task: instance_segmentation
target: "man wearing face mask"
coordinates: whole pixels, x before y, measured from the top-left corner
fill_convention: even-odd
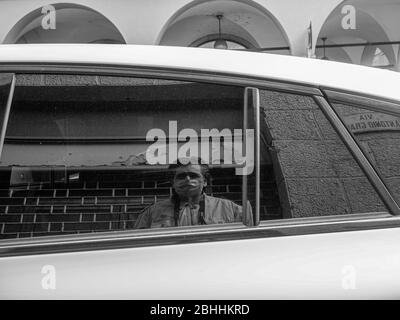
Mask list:
[[[178,164],[169,166],[174,170],[173,187],[173,195],[170,199],[158,202],[145,209],[138,218],[135,224],[135,228],[151,228],[213,224],[243,222],[243,213],[242,206],[236,204],[230,200],[208,196],[204,192],[209,176],[208,166],[201,163],[201,159],[192,159],[182,163],[178,161]],[[252,213],[250,204],[248,202],[246,217],[244,221],[246,225],[253,225]]]

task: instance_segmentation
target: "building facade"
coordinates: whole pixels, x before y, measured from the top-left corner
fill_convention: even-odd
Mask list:
[[[397,34],[400,26],[400,0],[326,0],[322,1],[314,0],[300,1],[290,0],[197,0],[193,1],[187,0],[164,1],[160,0],[142,1],[119,0],[111,2],[104,0],[86,0],[57,2],[44,0],[1,0],[0,5],[0,43],[118,43],[152,45],[214,47],[217,40],[222,41],[222,46],[231,49],[243,49],[345,62],[395,70],[400,70],[398,58],[400,39]]]

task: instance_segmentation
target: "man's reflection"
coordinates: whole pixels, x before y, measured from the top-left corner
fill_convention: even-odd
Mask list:
[[[242,207],[229,200],[206,195],[204,190],[210,177],[208,165],[201,163],[198,158],[185,161],[169,167],[174,172],[173,185],[173,195],[170,199],[158,202],[148,207],[141,213],[136,222],[135,228],[151,228],[208,224],[216,224],[238,222],[242,222]],[[251,207],[248,203],[245,224],[249,226],[253,224]]]

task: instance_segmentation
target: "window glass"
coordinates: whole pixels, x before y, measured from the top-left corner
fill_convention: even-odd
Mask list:
[[[33,75],[18,75],[0,166],[4,178],[1,183],[1,238],[24,237],[119,230],[243,222],[251,225],[253,209],[249,201],[246,217],[242,213],[242,199],[243,175],[239,172],[247,160],[243,145],[243,103],[244,88],[209,84],[153,79],[66,75]],[[254,193],[255,187],[249,181],[247,190]]]
[[[372,164],[376,169],[398,203],[400,203],[400,164],[398,160],[400,159],[400,149],[399,145],[400,139],[400,117],[384,112],[378,112],[338,103],[333,103],[333,107],[354,137]]]
[[[267,153],[272,160],[273,167],[269,166],[267,176],[273,172],[278,188],[283,218],[291,218],[387,211],[384,205],[369,181],[322,112],[312,97],[262,90],[261,93],[262,127],[263,148],[262,153]]]

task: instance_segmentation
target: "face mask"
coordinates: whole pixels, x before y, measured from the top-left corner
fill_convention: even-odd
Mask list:
[[[191,196],[198,194],[200,194],[202,190],[204,185],[204,181],[202,175],[198,173],[194,172],[180,172],[175,175],[174,181],[174,188],[178,195],[182,197]]]

